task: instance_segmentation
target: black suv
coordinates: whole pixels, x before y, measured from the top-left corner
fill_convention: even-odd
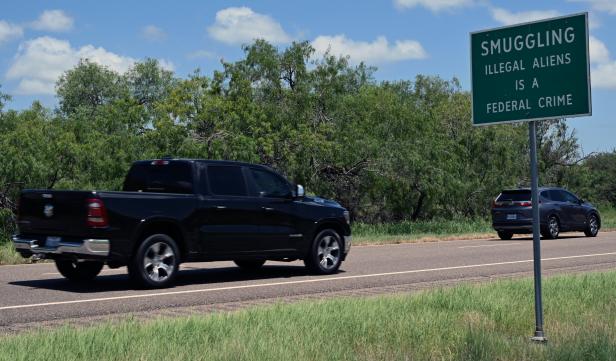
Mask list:
[[[172,284],[181,262],[231,260],[245,270],[259,269],[267,260],[286,261],[301,259],[312,272],[328,275],[337,271],[351,247],[351,232],[348,212],[336,202],[316,197],[305,196],[302,185],[294,185],[268,167],[240,162],[203,160],[161,159],[135,162],[128,173],[122,192],[31,190],[21,192],[18,220],[19,233],[13,237],[15,248],[25,257],[49,258],[55,260],[59,272],[70,280],[84,281],[96,277],[105,263],[112,268],[126,265],[131,278],[148,287],[164,287]]]
[[[581,231],[590,237],[595,237],[601,226],[601,219],[598,210],[591,204],[579,198],[565,189],[544,187],[539,189],[540,226],[542,237],[552,239],[557,238],[560,232],[571,231]],[[532,233],[532,216],[531,193],[530,189],[516,189],[514,190],[504,190],[494,201],[492,205],[492,218],[493,226],[502,240],[510,240],[515,233]]]

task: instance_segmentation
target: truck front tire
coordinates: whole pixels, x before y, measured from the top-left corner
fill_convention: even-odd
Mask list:
[[[326,229],[319,232],[315,238],[309,251],[304,261],[305,265],[312,273],[324,275],[336,273],[341,265],[343,253],[343,243],[338,233],[332,229]]]
[[[169,236],[165,234],[153,234],[144,239],[133,256],[131,261],[128,266],[128,270],[131,280],[140,286],[148,288],[163,288],[172,285],[179,271],[180,255],[179,249],[175,241]]]
[[[71,281],[82,282],[91,280],[99,274],[105,263],[98,261],[83,261],[62,259],[58,259],[54,261],[60,274]]]

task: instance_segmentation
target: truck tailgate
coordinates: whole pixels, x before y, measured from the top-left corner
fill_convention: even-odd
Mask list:
[[[66,191],[44,190],[25,190],[21,193],[19,206],[18,223],[19,229],[21,234],[41,234],[62,236],[81,235],[87,233],[88,229],[86,221],[87,215],[86,199],[91,198],[96,198],[95,193],[91,191]]]

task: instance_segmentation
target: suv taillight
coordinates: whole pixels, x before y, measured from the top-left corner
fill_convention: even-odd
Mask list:
[[[87,225],[92,228],[103,228],[108,226],[108,219],[106,209],[104,204],[102,200],[96,198],[86,199],[87,205]]]

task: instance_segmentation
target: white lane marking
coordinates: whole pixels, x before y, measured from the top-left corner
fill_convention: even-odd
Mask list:
[[[382,273],[361,275],[324,278],[293,281],[277,282],[261,284],[245,285],[203,289],[178,291],[170,291],[164,292],[110,297],[42,303],[8,306],[0,307],[0,311],[5,310],[19,309],[59,305],[76,304],[118,300],[129,299],[157,297],[162,296],[201,293],[242,289],[247,289],[267,287],[287,285],[337,281],[340,280],[357,279],[386,276],[419,273],[464,269],[517,264],[530,263],[534,261],[532,259],[525,260],[469,265],[446,267],[428,269],[412,270]],[[616,252],[580,255],[549,258],[543,258],[542,261],[550,261],[607,256],[615,256]]]
[[[507,246],[518,245],[521,243],[508,243],[506,244],[502,244],[484,245],[464,246],[458,247],[460,249],[469,248],[473,248],[490,247],[496,247]]]

